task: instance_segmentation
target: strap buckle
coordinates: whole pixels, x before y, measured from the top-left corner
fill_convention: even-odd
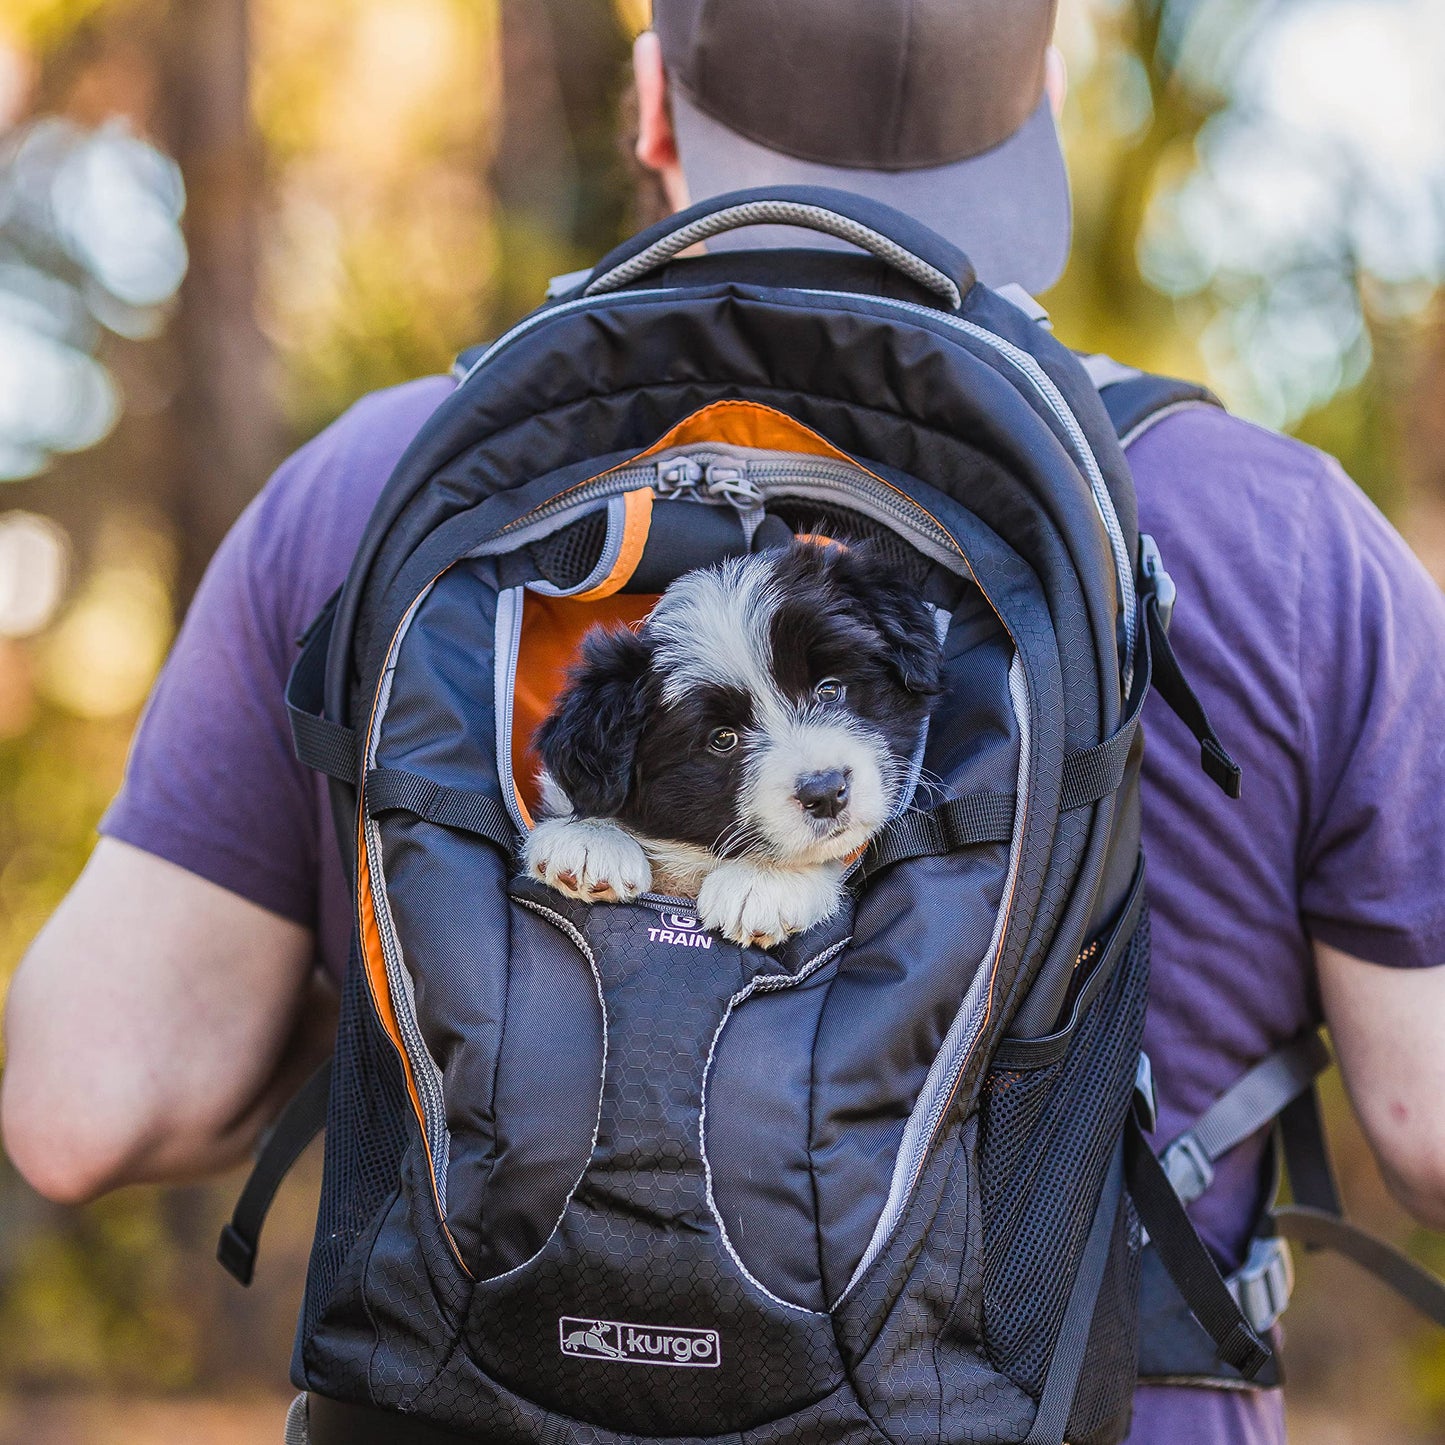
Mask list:
[[[1252,1242],[1244,1265],[1225,1281],[1238,1303],[1243,1314],[1257,1333],[1262,1334],[1276,1322],[1288,1306],[1294,1285],[1292,1257],[1287,1241],[1275,1236],[1255,1238]]]
[[[1142,1050],[1138,1054],[1133,1090],[1133,1103],[1136,1115],[1143,1131],[1152,1133],[1157,1126],[1158,1114],[1157,1092],[1150,1057]]]
[[[1186,1131],[1171,1143],[1159,1158],[1172,1187],[1183,1203],[1187,1204],[1198,1198],[1208,1189],[1214,1177],[1212,1163],[1193,1131]]]
[[[1172,578],[1164,566],[1161,554],[1154,538],[1145,532],[1139,535],[1140,572],[1143,578],[1152,585],[1160,622],[1164,632],[1168,632],[1177,595],[1177,588]]]

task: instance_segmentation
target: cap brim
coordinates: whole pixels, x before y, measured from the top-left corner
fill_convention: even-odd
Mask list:
[[[681,87],[673,86],[673,117],[681,161],[693,202],[736,189],[779,184],[827,185],[865,195],[893,206],[934,229],[967,253],[980,279],[994,288],[1014,282],[1034,295],[1049,289],[1063,272],[1071,241],[1071,206],[1067,173],[1051,108],[1046,95],[1023,125],[1002,143],[975,157],[941,166],[889,172],[829,166],[802,160],[767,148],[736,133],[698,109]],[[830,237],[789,227],[762,226],[726,233],[707,242],[709,250],[799,245],[846,246]]]

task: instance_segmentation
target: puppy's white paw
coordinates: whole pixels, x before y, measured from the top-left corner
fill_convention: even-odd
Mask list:
[[[548,819],[538,823],[526,841],[523,856],[527,872],[562,893],[587,902],[630,902],[650,887],[652,878],[649,860],[638,842],[624,830],[606,819],[580,819],[568,817]]]
[[[704,878],[697,898],[700,922],[738,944],[770,948],[791,934],[805,930],[832,915],[838,904],[842,871],[837,865],[827,864],[793,870],[762,867],[741,860],[722,863]]]

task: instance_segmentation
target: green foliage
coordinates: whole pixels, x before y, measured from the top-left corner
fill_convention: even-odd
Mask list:
[[[282,407],[297,437],[313,433],[366,391],[445,369],[455,353],[531,309],[552,275],[592,263],[626,227],[631,198],[614,131],[628,40],[646,0],[250,0],[254,114],[266,163],[268,224],[259,261],[262,321],[276,349]],[[1075,0],[1064,20],[1086,28],[1064,123],[1074,185],[1075,243],[1069,271],[1046,299],[1062,340],[1149,368],[1210,380],[1203,336],[1233,302],[1220,288],[1174,298],[1148,283],[1139,259],[1152,205],[1197,166],[1199,132],[1230,100],[1211,78],[1227,72],[1230,48],[1266,8],[1242,0]],[[0,1169],[0,1391],[85,1386],[143,1390],[216,1389],[256,1371],[279,1379],[285,1368],[285,1327],[268,1329],[259,1353],[210,1347],[245,1308],[196,1284],[200,1273],[226,1290],[210,1258],[216,1198],[183,1191],[129,1190],[79,1212],[49,1209]],[[85,719],[39,697],[33,677],[40,643],[0,651],[0,944],[0,983],[81,868],[101,812],[118,782],[133,714]],[[1383,507],[1396,509],[1411,429],[1402,413],[1419,342],[1410,319],[1373,323],[1373,364],[1362,378],[1299,421],[1299,435],[1337,455]],[[11,0],[6,22],[44,68],[82,29],[127,15],[135,0]],[[1404,1334],[1419,1398],[1400,1412],[1445,1425],[1445,1340]],[[110,452],[134,472],[165,454],[164,379],[135,387],[138,413],[107,447],[154,429],[154,450]],[[293,1257],[297,1282],[309,1232],[304,1199],[287,1217],[285,1198],[267,1234],[270,1258]],[[1332,1303],[1306,1298],[1292,1318],[1307,1337]],[[1424,1235],[1414,1244],[1445,1269],[1445,1244]],[[1365,1166],[1358,1137],[1340,1151],[1350,1173]],[[94,503],[87,500],[66,523],[82,532]],[[106,499],[126,501],[127,476]]]

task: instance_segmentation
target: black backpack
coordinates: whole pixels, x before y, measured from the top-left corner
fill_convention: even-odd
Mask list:
[[[293,1364],[293,1441],[959,1441],[1105,1445],[1125,1436],[1138,1371],[1141,1276],[1151,1318],[1143,1373],[1163,1378],[1274,1380],[1267,1330],[1287,1294],[1287,1258],[1268,1225],[1242,1274],[1226,1284],[1185,1218],[1177,1189],[1206,1184],[1210,1159],[1307,1091],[1320,1055],[1304,1040],[1162,1167],[1147,1144],[1153,1092],[1141,1047],[1150,937],[1138,813],[1139,711],[1152,684],[1197,733],[1205,773],[1236,796],[1240,776],[1179,672],[1166,637],[1173,587],[1137,516],[1120,437],[1208,394],[1071,355],[1019,305],[979,285],[962,253],[896,211],[837,191],[786,188],[718,197],[644,231],[464,365],[459,385],[412,442],[378,502],[346,584],[305,639],[288,695],[300,758],[327,773],[358,908],[335,1059],[279,1124],[220,1247],[223,1263],[248,1280],[265,1204],[329,1098],[323,1196]],[[870,539],[940,618],[946,685],[922,759],[931,777],[854,864],[844,912],[766,952],[708,934],[675,898],[586,906],[518,874],[517,846],[531,820],[526,746],[580,634],[594,620],[635,620],[680,573],[822,523],[832,535]],[[680,257],[697,240],[759,221],[814,228],[871,253],[805,250]]]

